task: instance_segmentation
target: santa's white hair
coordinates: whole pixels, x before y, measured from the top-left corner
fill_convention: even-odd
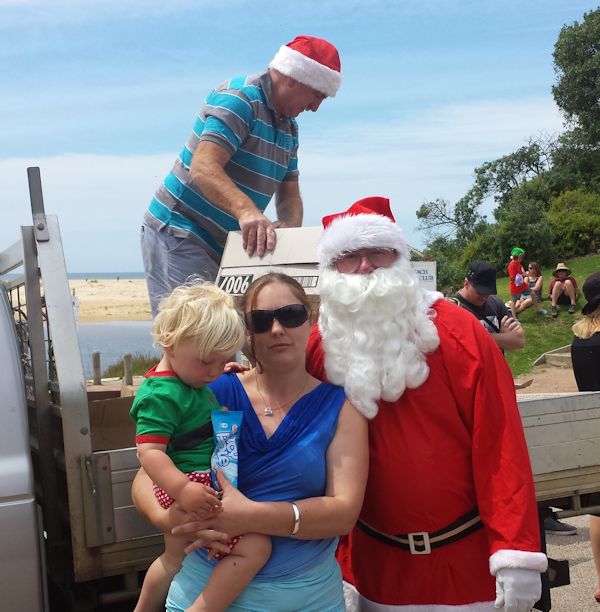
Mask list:
[[[401,254],[391,267],[377,269],[367,274],[350,274],[340,273],[331,267],[322,267],[320,283],[320,313],[319,324],[325,355],[325,368],[328,380],[343,387],[349,399],[368,418],[373,418],[378,412],[377,400],[396,401],[407,388],[416,388],[425,382],[429,373],[426,356],[439,346],[439,338],[433,320],[436,312],[429,307],[440,295],[426,293],[419,285],[417,277],[408,260]]]

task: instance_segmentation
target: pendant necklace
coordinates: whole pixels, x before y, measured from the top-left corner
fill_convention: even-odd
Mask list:
[[[308,382],[309,378],[308,372],[299,391],[294,395],[292,399],[274,408],[268,405],[262,393],[260,388],[259,381],[256,368],[255,370],[255,378],[257,390],[262,400],[264,406],[263,415],[267,417],[273,416],[275,410],[282,410],[286,406],[293,403],[303,392]]]

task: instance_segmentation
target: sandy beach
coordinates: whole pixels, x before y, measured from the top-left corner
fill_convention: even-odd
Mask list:
[[[116,278],[114,279],[96,279],[70,280],[69,285],[79,304],[79,322],[95,322],[141,320],[151,320],[151,314],[145,279],[136,279]]]

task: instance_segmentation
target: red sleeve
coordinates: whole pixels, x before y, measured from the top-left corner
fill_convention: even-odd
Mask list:
[[[320,380],[325,381],[327,380],[324,364],[324,354],[321,337],[317,324],[313,324],[308,341],[306,352],[306,368],[309,373]]]

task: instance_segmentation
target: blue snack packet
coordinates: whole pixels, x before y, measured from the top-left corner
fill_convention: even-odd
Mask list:
[[[229,411],[213,410],[211,414],[213,429],[213,435],[215,446],[211,459],[211,479],[213,488],[218,491],[220,490],[216,476],[217,470],[223,471],[224,474],[234,487],[237,487],[238,477],[238,444],[240,427],[242,422],[243,414],[241,411]]]

